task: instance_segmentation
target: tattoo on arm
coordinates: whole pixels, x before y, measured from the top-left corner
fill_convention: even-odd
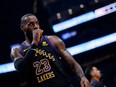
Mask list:
[[[84,77],[84,73],[81,67],[75,60],[71,55],[68,50],[67,51],[65,45],[63,41],[59,39],[60,40],[56,43],[59,44],[57,46],[61,54],[62,58],[66,59],[65,60],[72,70],[73,71],[81,78],[83,75]]]

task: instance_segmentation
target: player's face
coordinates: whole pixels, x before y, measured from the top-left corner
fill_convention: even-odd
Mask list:
[[[93,67],[91,71],[91,75],[98,78],[101,78],[101,74],[100,70],[95,67]]]
[[[26,32],[31,32],[31,34],[33,30],[36,29],[40,28],[38,19],[34,16],[29,16],[24,18],[25,22],[23,23],[22,30]]]

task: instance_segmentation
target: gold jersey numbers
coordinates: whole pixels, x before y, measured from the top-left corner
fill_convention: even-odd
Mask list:
[[[36,69],[35,73],[37,74],[35,75],[39,75],[42,74],[51,70],[51,65],[50,67],[49,60],[47,59],[42,59],[42,60],[34,62],[33,65],[33,67],[37,68]]]
[[[34,69],[35,67],[35,71],[37,78],[37,79],[39,83],[44,81],[55,77],[55,75],[53,71],[51,71],[51,67],[49,63],[49,60],[47,59],[42,59],[42,60],[34,62],[33,65]]]

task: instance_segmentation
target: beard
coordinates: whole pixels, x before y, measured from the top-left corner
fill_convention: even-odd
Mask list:
[[[32,42],[33,38],[33,36],[32,32],[28,31],[27,30],[26,35],[30,42]]]

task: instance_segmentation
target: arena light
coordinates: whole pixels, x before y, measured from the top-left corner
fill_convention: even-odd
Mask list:
[[[111,4],[110,4],[106,6],[99,8],[95,10],[81,15],[76,17],[74,17],[65,21],[55,24],[52,26],[54,32],[56,33],[67,29],[78,25],[92,20],[106,15],[112,13],[116,11],[116,2]]]
[[[94,13],[95,13],[96,18],[101,17],[116,11],[116,3],[111,3],[113,4],[110,4],[101,8],[97,9],[96,9]]]
[[[111,43],[116,42],[116,33],[113,33],[108,35],[92,40],[81,44],[71,47],[67,48],[67,50],[72,54],[70,55],[74,55],[82,53],[96,48],[106,45]]]
[[[61,31],[64,30],[65,30],[72,27],[80,24],[91,20],[94,19],[95,19],[95,16],[92,10],[91,12],[89,12],[85,14],[81,15],[77,17],[72,18],[68,20],[61,22],[52,26],[52,27],[54,31],[55,33],[56,31],[56,33]]]
[[[10,72],[15,71],[14,65],[11,61],[11,63],[1,64],[0,67],[0,74]]]

